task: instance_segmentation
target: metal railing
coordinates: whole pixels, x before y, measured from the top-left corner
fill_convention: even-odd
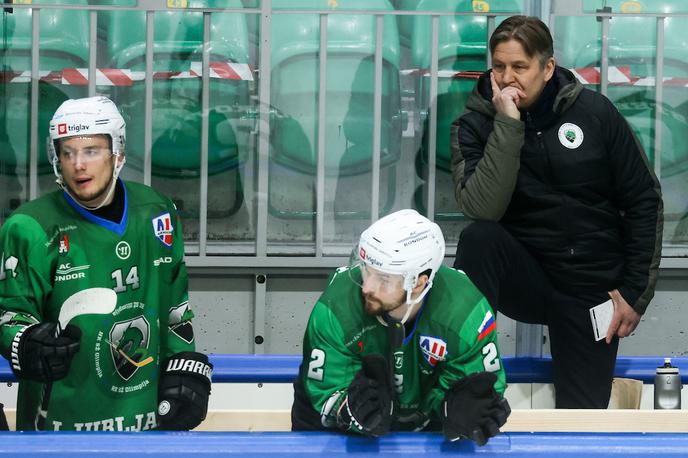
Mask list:
[[[164,0],[139,0],[137,7],[125,7],[90,5],[18,4],[3,6],[17,9],[28,8],[32,10],[32,43],[40,43],[40,16],[43,8],[88,10],[90,20],[89,38],[92,44],[96,43],[98,24],[97,12],[134,10],[146,12],[145,97],[145,121],[143,182],[150,185],[152,172],[153,66],[154,16],[162,11],[185,11],[203,14],[202,81],[201,104],[199,218],[198,243],[189,243],[187,262],[192,267],[274,267],[331,268],[346,262],[344,254],[329,256],[324,252],[326,131],[319,127],[317,138],[317,167],[315,173],[315,221],[314,254],[298,253],[291,255],[271,256],[268,251],[271,82],[270,59],[272,49],[271,22],[275,15],[318,15],[320,28],[319,57],[318,126],[325,126],[327,110],[328,18],[334,15],[373,15],[375,20],[373,135],[371,167],[370,222],[378,218],[380,208],[383,51],[384,21],[385,16],[427,16],[431,18],[431,62],[429,70],[428,142],[427,195],[425,201],[427,216],[434,218],[437,196],[435,187],[437,158],[436,153],[437,138],[438,52],[439,21],[442,16],[483,16],[487,18],[486,42],[494,29],[497,16],[505,14],[498,12],[481,13],[383,10],[304,9],[282,10],[273,9],[272,0],[262,0],[260,8],[169,8]],[[208,245],[208,157],[210,96],[209,92],[210,20],[213,13],[260,15],[259,75],[257,109],[258,114],[256,151],[257,173],[254,217],[256,232],[253,254],[234,256],[228,251],[210,252]],[[39,46],[31,48],[30,133],[29,176],[29,199],[37,198],[38,152]],[[657,83],[663,78],[665,20],[670,17],[688,17],[686,13],[625,13],[625,17],[651,17],[657,20],[655,73]],[[601,75],[600,91],[607,94],[609,80],[608,54],[609,44],[609,19],[619,13],[578,13],[577,15],[598,17],[602,20]],[[663,92],[663,84],[655,84],[656,115],[654,122],[655,132],[661,132]],[[660,133],[654,137],[654,167],[657,177],[661,176],[662,138]],[[89,49],[88,66],[89,76],[96,73],[97,47],[93,45]],[[96,94],[96,79],[88,78],[88,95]],[[668,254],[686,257],[688,249],[679,247]],[[490,67],[490,55],[486,52],[486,67]],[[677,266],[686,267],[688,263],[678,262]]]

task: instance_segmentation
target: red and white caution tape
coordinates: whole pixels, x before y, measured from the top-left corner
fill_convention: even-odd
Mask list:
[[[644,77],[638,77],[631,75],[630,67],[626,66],[610,66],[608,69],[608,81],[610,85],[651,86],[656,86],[656,79],[654,76]],[[570,69],[575,76],[582,84],[593,85],[601,84],[601,73],[599,67],[584,67],[580,68]],[[438,78],[463,79],[478,79],[483,72],[481,71],[468,71],[438,70]],[[663,86],[684,87],[688,87],[688,78],[663,77]],[[401,75],[430,77],[430,71],[426,69],[406,69],[399,71]]]
[[[252,71],[248,64],[242,64],[227,62],[210,62],[209,67],[210,67],[209,72],[210,78],[214,78],[238,80],[246,80],[253,81],[253,76]],[[202,73],[202,62],[191,62],[191,71],[196,73],[200,76]]]
[[[96,86],[132,86],[135,82],[145,80],[145,71],[133,71],[126,69],[96,69]],[[210,62],[209,77],[216,79],[239,80],[253,81],[253,72],[249,65],[230,62]],[[89,75],[88,68],[66,68],[61,71],[39,71],[39,81],[49,82],[66,85],[88,85]],[[197,78],[202,77],[202,63],[192,61],[190,71],[170,72],[153,72],[153,80],[163,80]],[[10,72],[0,72],[0,83],[27,83],[31,81],[31,71]]]
[[[438,70],[438,78],[465,79],[477,79],[484,71],[466,71],[444,70]],[[430,77],[430,71],[426,69],[405,69],[400,71],[401,76],[423,76]]]
[[[648,87],[652,87],[656,85],[656,79],[654,76],[644,77],[636,77],[631,75],[630,67],[623,66],[617,67],[609,67],[608,76],[608,81],[610,85],[626,85]],[[599,67],[588,67],[582,68],[570,69],[582,84],[600,84],[601,80],[601,73]],[[663,77],[663,86],[688,87],[688,78]]]
[[[122,69],[105,69],[96,69],[96,85],[103,86],[131,86],[135,82],[145,80],[145,72]],[[210,62],[209,74],[210,78],[219,79],[253,81],[253,69],[247,64],[228,62]],[[88,69],[82,68],[66,68],[61,71],[39,71],[39,77],[40,81],[66,85],[88,85]],[[628,66],[609,66],[608,71],[608,84],[613,85],[623,85],[652,87],[656,85],[656,80],[655,76],[643,77],[632,76]],[[153,80],[163,80],[197,78],[202,77],[202,62],[191,62],[189,71],[169,72],[154,72]],[[599,66],[570,69],[582,84],[593,85],[601,84],[601,74]],[[31,81],[31,71],[13,72],[0,72],[0,83],[27,83]],[[468,71],[438,70],[438,78],[461,79],[478,79],[483,71]],[[663,86],[682,87],[688,87],[688,78],[663,77]],[[430,72],[426,69],[406,69],[399,71],[402,76],[419,76],[430,77]]]
[[[600,84],[601,80],[601,73],[599,67],[586,67],[582,68],[570,69],[579,81],[584,84]],[[629,67],[624,66],[622,67],[608,67],[608,80],[609,84],[633,84],[634,79],[631,75]]]

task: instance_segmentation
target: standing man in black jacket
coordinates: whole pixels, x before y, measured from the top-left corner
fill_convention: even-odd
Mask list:
[[[551,35],[546,25],[535,17],[513,16],[501,23],[488,41],[494,67],[481,76],[462,116],[452,125],[452,168],[457,201],[465,215],[475,221],[462,232],[457,250],[455,267],[466,272],[496,310],[519,321],[546,324],[549,330],[557,408],[607,408],[619,339],[632,334],[654,293],[661,253],[663,210],[660,186],[635,135],[607,97],[583,88],[570,71],[555,65]],[[614,312],[608,329],[601,329],[602,340],[596,340],[589,309],[611,299]]]

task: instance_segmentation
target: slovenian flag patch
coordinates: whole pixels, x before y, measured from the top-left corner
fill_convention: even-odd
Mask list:
[[[478,330],[478,340],[481,340],[492,332],[496,327],[496,322],[493,315],[491,311],[488,310]]]

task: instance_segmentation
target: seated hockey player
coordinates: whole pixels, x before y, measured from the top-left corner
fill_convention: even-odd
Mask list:
[[[0,276],[0,348],[20,382],[17,403],[17,430],[25,430],[187,430],[196,427],[205,417],[210,393],[212,368],[206,355],[196,352],[188,300],[187,281],[181,225],[172,202],[149,187],[117,178],[124,164],[125,122],[114,103],[104,96],[64,101],[50,122],[49,152],[60,189],[25,204],[15,211],[0,229],[0,250],[2,257]]]
[[[412,210],[401,210],[379,220],[363,232],[348,267],[337,269],[312,311],[303,340],[303,359],[298,377],[294,384],[295,396],[292,412],[292,430],[338,430],[370,436],[380,436],[392,430],[442,430],[448,439],[470,438],[481,446],[498,433],[511,411],[504,396],[505,376],[499,353],[493,312],[489,304],[465,274],[442,265],[445,251],[445,242],[439,226]]]

